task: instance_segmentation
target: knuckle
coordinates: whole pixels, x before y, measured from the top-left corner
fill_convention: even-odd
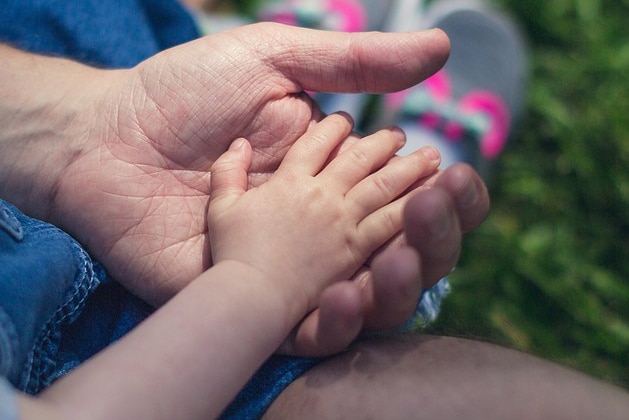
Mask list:
[[[361,167],[369,167],[371,163],[368,155],[365,150],[360,146],[360,142],[356,144],[356,147],[349,148],[348,152],[352,161],[354,165]]]

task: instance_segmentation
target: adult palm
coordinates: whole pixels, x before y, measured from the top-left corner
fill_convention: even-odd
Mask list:
[[[65,169],[57,187],[53,219],[81,240],[108,269],[113,276],[136,294],[154,304],[162,303],[209,266],[206,217],[210,165],[236,137],[248,137],[254,148],[251,183],[259,183],[276,168],[290,145],[320,116],[312,102],[302,93],[305,89],[335,91],[391,91],[412,85],[435,71],[443,64],[448,51],[448,39],[439,31],[401,35],[324,33],[272,24],[257,24],[197,40],[157,55],[134,68],[99,75],[101,91],[89,110],[94,120],[79,153]]]

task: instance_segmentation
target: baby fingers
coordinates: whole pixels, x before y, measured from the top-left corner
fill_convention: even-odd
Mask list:
[[[326,117],[320,122],[310,127],[306,133],[295,142],[286,155],[279,168],[278,171],[297,172],[312,176],[317,175],[329,159],[332,153],[350,134],[353,128],[353,121],[349,115],[345,113],[339,112]]]
[[[434,173],[440,162],[440,156],[438,151],[431,147],[425,147],[409,155],[392,160],[378,171],[365,178],[348,191],[345,197],[352,202],[359,216],[364,218],[390,203],[401,195],[416,182]]]
[[[428,147],[419,150],[408,156],[393,160],[379,171],[368,177],[344,196],[351,204],[358,217],[362,218],[357,227],[360,234],[370,249],[375,249],[388,240],[401,230],[403,221],[403,209],[409,195],[404,193],[417,181],[433,173],[437,168],[440,162],[440,157],[436,149]]]
[[[366,178],[386,164],[403,145],[405,141],[405,135],[401,130],[394,128],[379,131],[356,142],[342,152],[321,171],[320,178],[329,180],[329,184],[338,185],[344,195]]]
[[[248,171],[251,161],[251,147],[247,140],[241,138],[236,140],[231,144],[229,149],[218,158],[213,164],[210,170],[210,212],[228,207],[238,198],[244,194],[247,189],[248,177]]]

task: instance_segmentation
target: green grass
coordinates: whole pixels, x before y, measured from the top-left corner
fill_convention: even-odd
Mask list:
[[[629,16],[629,1],[611,0],[504,0],[500,3],[514,15],[528,36],[531,49],[531,78],[526,115],[516,136],[496,168],[491,183],[492,211],[484,226],[466,238],[460,266],[452,277],[455,291],[446,303],[437,331],[486,339],[530,352],[629,387],[629,117],[629,32],[625,29]]]
[[[503,0],[498,3],[514,16],[528,37],[531,51],[531,79],[527,102],[527,111],[513,141],[495,169],[491,180],[492,212],[482,227],[466,237],[460,265],[452,276],[454,292],[446,301],[440,320],[432,331],[492,341],[529,352],[576,368],[629,388],[629,117],[629,31],[624,28],[629,20],[629,0]],[[244,11],[253,1],[241,0],[238,4]]]

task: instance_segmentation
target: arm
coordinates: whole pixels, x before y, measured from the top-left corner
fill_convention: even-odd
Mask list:
[[[204,213],[209,197],[207,170],[233,139],[243,135],[251,141],[253,152],[249,183],[258,186],[276,169],[291,143],[322,115],[301,90],[382,92],[401,89],[422,80],[440,67],[448,54],[447,37],[439,31],[398,34],[335,34],[261,23],[209,37],[166,51],[129,70],[101,71],[64,60],[24,55],[5,47],[0,53],[4,61],[18,63],[2,67],[11,83],[1,86],[15,103],[7,103],[2,117],[13,130],[0,133],[0,158],[4,183],[0,188],[0,195],[19,206],[24,213],[52,222],[77,238],[125,287],[154,305],[161,305],[212,264],[207,251],[210,247]],[[404,313],[386,308],[412,307],[419,297],[419,291],[383,305],[373,300],[380,295],[385,299],[390,283],[365,287],[372,282],[355,279],[328,290],[321,299],[327,321],[320,325],[317,311],[308,320],[309,327],[351,324],[352,328],[331,336],[321,327],[322,334],[300,334],[294,349],[310,348],[300,354],[328,354],[343,348],[356,336],[363,325],[369,329],[375,320],[387,319],[387,325],[404,322]],[[422,290],[418,278],[409,283]]]
[[[328,163],[328,157],[351,130],[351,122],[343,115],[333,115],[322,121],[292,147],[275,175],[262,186],[247,191],[247,171],[251,162],[251,150],[246,140],[238,140],[212,167],[212,195],[208,216],[214,266],[202,274],[131,333],[50,387],[38,401],[24,400],[25,413],[43,404],[54,407],[66,418],[208,418],[217,416],[260,365],[275,351],[296,324],[317,305],[317,298],[326,287],[351,275],[371,253],[395,234],[403,226],[402,209],[409,198],[403,192],[416,181],[435,171],[440,158],[434,149],[426,149],[382,167],[405,141],[401,132],[385,130],[364,139]]]
[[[259,271],[238,262],[230,261],[217,264],[198,278],[142,324],[125,337],[54,384],[37,399],[22,398],[23,418],[50,418],[55,411],[60,419],[88,418],[95,419],[130,418],[164,419],[181,418],[215,418],[262,363],[271,354],[299,316],[297,309],[281,290],[276,290]],[[30,410],[45,414],[41,417],[28,417]]]
[[[49,221],[57,190],[57,184],[62,177],[64,169],[81,156],[85,141],[93,124],[95,98],[102,94],[108,89],[110,72],[104,72],[63,59],[40,56],[22,52],[0,44],[0,113],[0,179],[4,179],[0,186],[0,196],[14,203],[34,217]]]
[[[0,188],[0,194],[29,214],[56,224],[79,240],[108,268],[113,277],[148,302],[159,306],[211,265],[206,251],[209,247],[204,213],[209,197],[207,170],[234,138],[247,137],[254,148],[249,178],[251,185],[260,185],[278,166],[290,146],[320,115],[311,101],[300,92],[307,90],[388,92],[410,86],[440,68],[448,53],[447,37],[439,31],[404,34],[333,34],[271,24],[256,24],[200,39],[154,56],[133,69],[117,71],[96,70],[64,60],[25,55],[5,47],[0,53],[7,64],[0,72],[12,83],[2,84],[12,102],[2,113],[2,121],[13,121],[14,135],[0,134],[0,146],[10,171],[9,182]],[[32,153],[40,156],[30,167],[19,157]],[[108,217],[118,221],[115,226],[107,222]],[[176,220],[168,217],[173,213],[180,214]],[[24,133],[21,127],[34,127]]]

